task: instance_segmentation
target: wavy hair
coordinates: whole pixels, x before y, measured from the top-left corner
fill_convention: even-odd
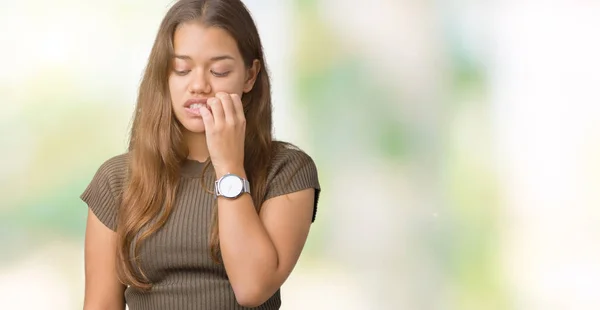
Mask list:
[[[152,285],[140,267],[138,256],[140,244],[164,225],[173,209],[179,184],[181,165],[187,157],[188,151],[183,139],[182,126],[173,113],[168,84],[168,78],[172,63],[174,34],[179,25],[188,22],[199,22],[207,27],[218,27],[226,31],[235,39],[246,66],[250,67],[255,59],[260,60],[261,68],[254,86],[250,92],[244,94],[242,98],[246,119],[246,126],[244,167],[249,180],[253,185],[251,195],[258,213],[265,196],[267,172],[277,144],[272,139],[272,110],[269,77],[257,28],[246,6],[240,0],[180,0],[171,7],[163,19],[154,42],[140,86],[129,139],[129,159],[128,180],[123,192],[117,220],[117,272],[121,283],[143,290],[150,289]],[[220,263],[217,211],[215,203],[210,238],[210,252],[214,261]],[[210,165],[210,159],[202,173],[204,181]]]

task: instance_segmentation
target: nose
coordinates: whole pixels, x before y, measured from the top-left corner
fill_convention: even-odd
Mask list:
[[[193,73],[192,74],[192,79],[190,83],[190,92],[193,94],[209,94],[211,91],[211,86],[209,81],[206,75],[206,73],[201,70],[199,70]]]

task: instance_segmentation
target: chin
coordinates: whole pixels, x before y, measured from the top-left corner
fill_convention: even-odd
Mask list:
[[[204,126],[197,126],[191,127],[185,126],[185,129],[189,132],[197,134],[204,133],[205,133],[205,129]]]

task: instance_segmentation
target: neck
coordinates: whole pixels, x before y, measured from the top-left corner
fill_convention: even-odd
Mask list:
[[[206,142],[206,138],[205,133],[195,133],[187,131],[184,134],[184,140],[187,145],[189,153],[187,158],[201,162],[207,161],[209,154]]]

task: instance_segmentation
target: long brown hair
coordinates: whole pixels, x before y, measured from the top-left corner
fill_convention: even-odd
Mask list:
[[[253,89],[242,96],[246,119],[244,167],[252,188],[251,196],[258,213],[265,196],[267,172],[277,144],[272,141],[272,113],[269,77],[258,32],[252,17],[242,2],[238,0],[180,0],[172,6],[162,21],[152,48],[140,87],[132,124],[129,145],[129,164],[128,183],[124,190],[118,216],[117,237],[117,272],[122,283],[140,289],[151,289],[151,284],[140,267],[138,256],[140,244],[165,224],[174,206],[179,183],[181,163],[186,159],[188,151],[182,137],[182,127],[173,113],[168,85],[168,80],[173,52],[173,38],[175,31],[180,24],[196,20],[207,27],[218,27],[225,30],[235,39],[246,66],[250,67],[256,58],[262,66]],[[215,207],[213,214],[210,241],[211,256],[215,262],[220,262],[217,211]],[[203,176],[209,170],[204,169]]]

